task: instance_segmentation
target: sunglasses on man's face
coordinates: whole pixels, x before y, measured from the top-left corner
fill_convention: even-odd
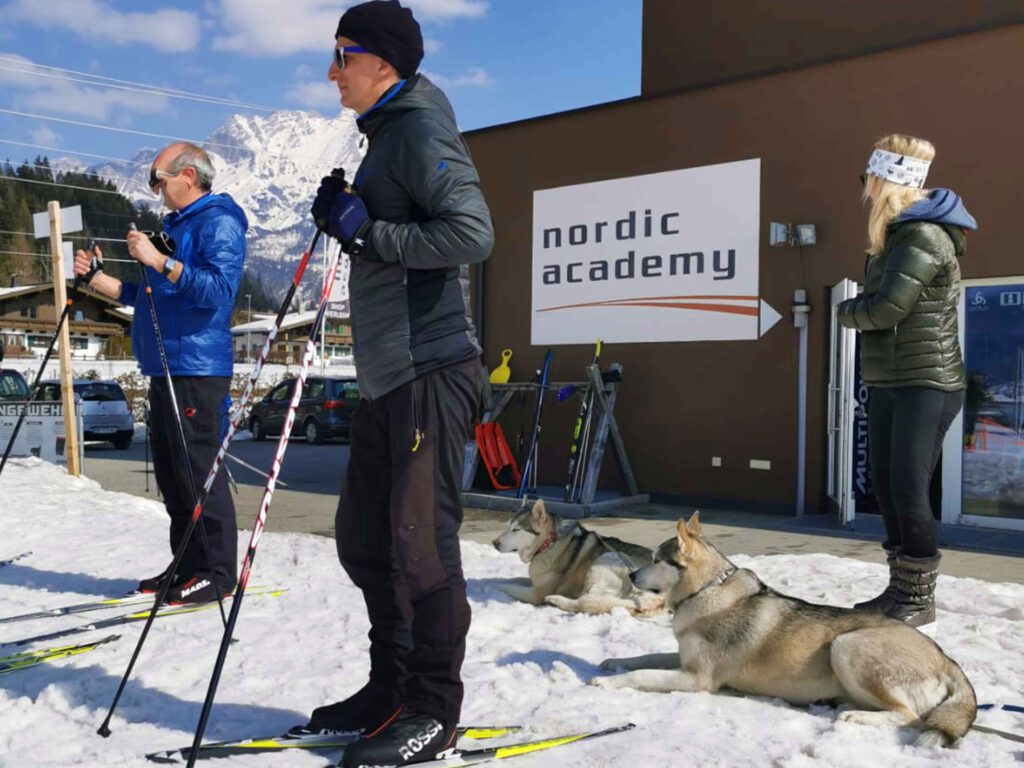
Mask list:
[[[173,178],[180,174],[180,171],[176,173],[172,173],[157,169],[151,167],[148,185],[151,190],[155,191],[157,187],[161,184],[162,180],[168,178]]]
[[[342,46],[334,48],[333,53],[335,66],[340,70],[345,68],[345,55],[353,53],[370,53],[367,49],[361,46]]]

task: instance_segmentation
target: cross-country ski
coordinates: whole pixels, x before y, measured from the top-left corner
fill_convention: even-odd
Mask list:
[[[282,735],[270,737],[258,737],[205,743],[200,748],[198,758],[212,758],[288,750],[340,751],[357,738],[358,734],[308,732],[300,727]],[[477,740],[500,738],[519,731],[519,726],[459,726],[458,731],[459,736]],[[147,759],[159,763],[180,763],[187,759],[191,752],[191,746],[178,749],[146,754]]]

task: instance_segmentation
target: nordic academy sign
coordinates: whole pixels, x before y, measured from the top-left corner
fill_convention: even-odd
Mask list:
[[[760,160],[743,161],[584,184],[534,192],[531,344],[538,345],[589,343],[597,338],[618,343],[757,339],[781,317],[759,298]]]

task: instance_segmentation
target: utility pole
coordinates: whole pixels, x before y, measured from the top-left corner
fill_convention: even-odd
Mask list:
[[[77,426],[74,407],[73,376],[71,361],[69,322],[62,325],[58,341],[60,368],[61,391],[64,413],[65,437],[65,452],[68,474],[76,477],[80,475],[80,471]],[[54,285],[55,311],[62,311],[67,303],[64,259],[62,237],[63,231],[75,231],[81,228],[80,209],[78,215],[77,227],[73,225],[66,230],[62,228],[60,202],[50,201],[47,207]]]
[[[251,330],[249,326],[251,323],[251,294],[246,294],[247,304],[247,320],[246,343],[246,359],[250,364],[252,361],[250,335]]]

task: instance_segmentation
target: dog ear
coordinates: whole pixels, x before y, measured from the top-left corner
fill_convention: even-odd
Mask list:
[[[535,525],[541,525],[547,520],[547,514],[545,504],[543,499],[538,499],[532,508],[531,515],[532,520]]]
[[[689,521],[685,527],[690,536],[697,538],[703,538],[702,534],[702,530],[699,519],[699,512],[695,510]]]
[[[684,544],[691,538],[690,533],[687,528],[687,524],[684,517],[681,516],[677,524],[677,533],[681,544]]]

